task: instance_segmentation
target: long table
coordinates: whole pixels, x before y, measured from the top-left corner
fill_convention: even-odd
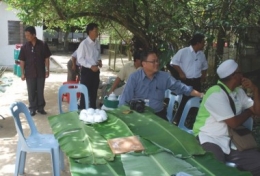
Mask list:
[[[178,175],[178,173],[186,173],[190,175],[233,175],[240,176],[252,175],[248,172],[242,172],[234,168],[229,167],[222,163],[214,159],[213,155],[203,150],[194,136],[183,131],[174,125],[158,117],[147,108],[144,113],[139,113],[132,111],[131,113],[125,114],[129,109],[126,105],[114,110],[107,111],[108,120],[104,122],[95,124],[86,124],[79,119],[79,112],[70,112],[54,116],[48,118],[51,128],[63,151],[69,159],[71,175],[76,176],[82,175],[95,176],[101,176],[105,175],[110,176],[114,175],[131,176],[163,176]],[[113,154],[107,142],[108,139],[120,137],[127,137],[129,136],[137,136],[143,145],[145,150],[141,152],[131,152],[123,154]]]

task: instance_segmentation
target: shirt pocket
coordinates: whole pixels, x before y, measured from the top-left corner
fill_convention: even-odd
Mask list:
[[[162,101],[164,98],[165,94],[165,90],[164,89],[156,88],[155,92],[153,94],[153,99],[157,100],[158,101]]]

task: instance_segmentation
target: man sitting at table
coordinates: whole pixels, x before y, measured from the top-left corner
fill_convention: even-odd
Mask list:
[[[233,129],[241,125],[254,114],[260,115],[260,98],[259,89],[248,79],[243,77],[242,73],[239,68],[237,63],[233,59],[228,59],[219,65],[217,72],[220,79],[217,85],[212,86],[206,93],[200,106],[193,129],[194,134],[199,138],[200,143],[205,150],[213,153],[216,159],[222,162],[226,162],[227,161],[235,163],[239,169],[250,171],[255,176],[260,176],[260,152],[256,149],[250,149],[242,151],[237,150],[237,147],[230,140],[228,127]],[[241,85],[245,88],[250,89],[253,93],[254,97],[254,101],[245,94],[244,90],[240,87]],[[228,93],[234,104],[232,109],[232,104],[229,99],[227,93]],[[221,85],[225,88],[227,92],[222,88],[219,85]]]
[[[131,74],[127,82],[120,99],[119,105],[127,104],[130,101],[136,99],[141,99],[149,101],[149,106],[154,110],[155,114],[167,121],[166,112],[164,108],[164,102],[163,102],[166,90],[169,89],[177,94],[184,94],[188,96],[193,96],[202,97],[203,94],[195,90],[190,86],[184,85],[181,81],[177,80],[168,73],[167,72],[159,71],[159,60],[155,52],[152,51],[148,52],[143,51],[140,56],[142,65],[142,67],[135,72]]]

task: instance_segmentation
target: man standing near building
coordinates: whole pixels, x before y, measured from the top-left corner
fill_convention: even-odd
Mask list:
[[[86,39],[81,42],[77,50],[77,60],[82,67],[81,68],[81,78],[80,83],[85,85],[86,86],[88,90],[89,100],[89,107],[96,109],[97,90],[98,90],[100,80],[99,76],[100,72],[99,68],[102,67],[100,44],[98,40],[97,41],[98,33],[98,25],[95,23],[89,23],[86,28],[86,33],[87,31],[88,36]],[[83,94],[81,94],[79,109],[84,109],[86,108]]]
[[[191,86],[196,90],[201,91],[201,82],[205,82],[208,66],[208,64],[205,55],[202,50],[203,50],[205,44],[204,35],[200,34],[194,34],[190,42],[190,46],[180,49],[173,57],[170,63],[171,66],[178,72],[180,80],[187,85]],[[174,122],[179,123],[179,119],[181,115],[182,110],[184,107],[189,98],[189,97],[185,96],[184,95]]]
[[[46,103],[44,98],[44,94],[45,78],[49,78],[49,58],[51,55],[48,44],[36,38],[36,31],[34,26],[30,26],[25,29],[25,37],[27,41],[21,48],[19,57],[22,75],[21,76],[22,81],[26,80],[27,86],[29,106],[30,113],[33,117],[38,111],[41,114],[46,114],[46,111],[44,109]]]

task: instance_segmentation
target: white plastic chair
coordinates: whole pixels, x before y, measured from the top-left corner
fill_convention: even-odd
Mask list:
[[[174,119],[177,112],[179,106],[182,99],[182,95],[175,95],[170,92],[168,95],[169,97],[169,102],[167,108],[167,118],[170,123],[172,123]],[[174,115],[173,112],[173,111],[175,111]]]
[[[186,104],[182,113],[180,121],[178,125],[178,127],[187,132],[191,134],[193,134],[193,133],[192,129],[188,129],[185,125],[185,122],[187,118],[189,112],[191,108],[199,108],[201,100],[201,98],[197,97],[193,97],[189,99]]]
[[[21,102],[14,102],[10,107],[11,113],[13,117],[19,138],[17,145],[16,162],[15,167],[15,171],[14,176],[18,176],[18,174],[24,174],[25,163],[26,157],[27,152],[35,152],[50,153],[51,155],[53,176],[60,176],[60,169],[63,170],[64,168],[64,158],[63,154],[60,149],[58,142],[54,137],[54,135],[50,134],[40,134],[37,130],[29,111],[25,104]],[[25,115],[26,119],[31,131],[30,135],[27,137],[24,136],[24,134],[20,118],[20,117],[21,112]]]
[[[62,106],[62,100],[63,94],[69,94],[69,100],[70,98],[69,105],[69,111],[77,111],[78,109],[77,97],[77,93],[81,93],[84,94],[85,103],[86,107],[86,109],[89,108],[89,101],[88,90],[86,86],[82,84],[65,84],[61,86],[60,87],[58,93],[58,100],[59,110],[60,114],[63,113]]]

